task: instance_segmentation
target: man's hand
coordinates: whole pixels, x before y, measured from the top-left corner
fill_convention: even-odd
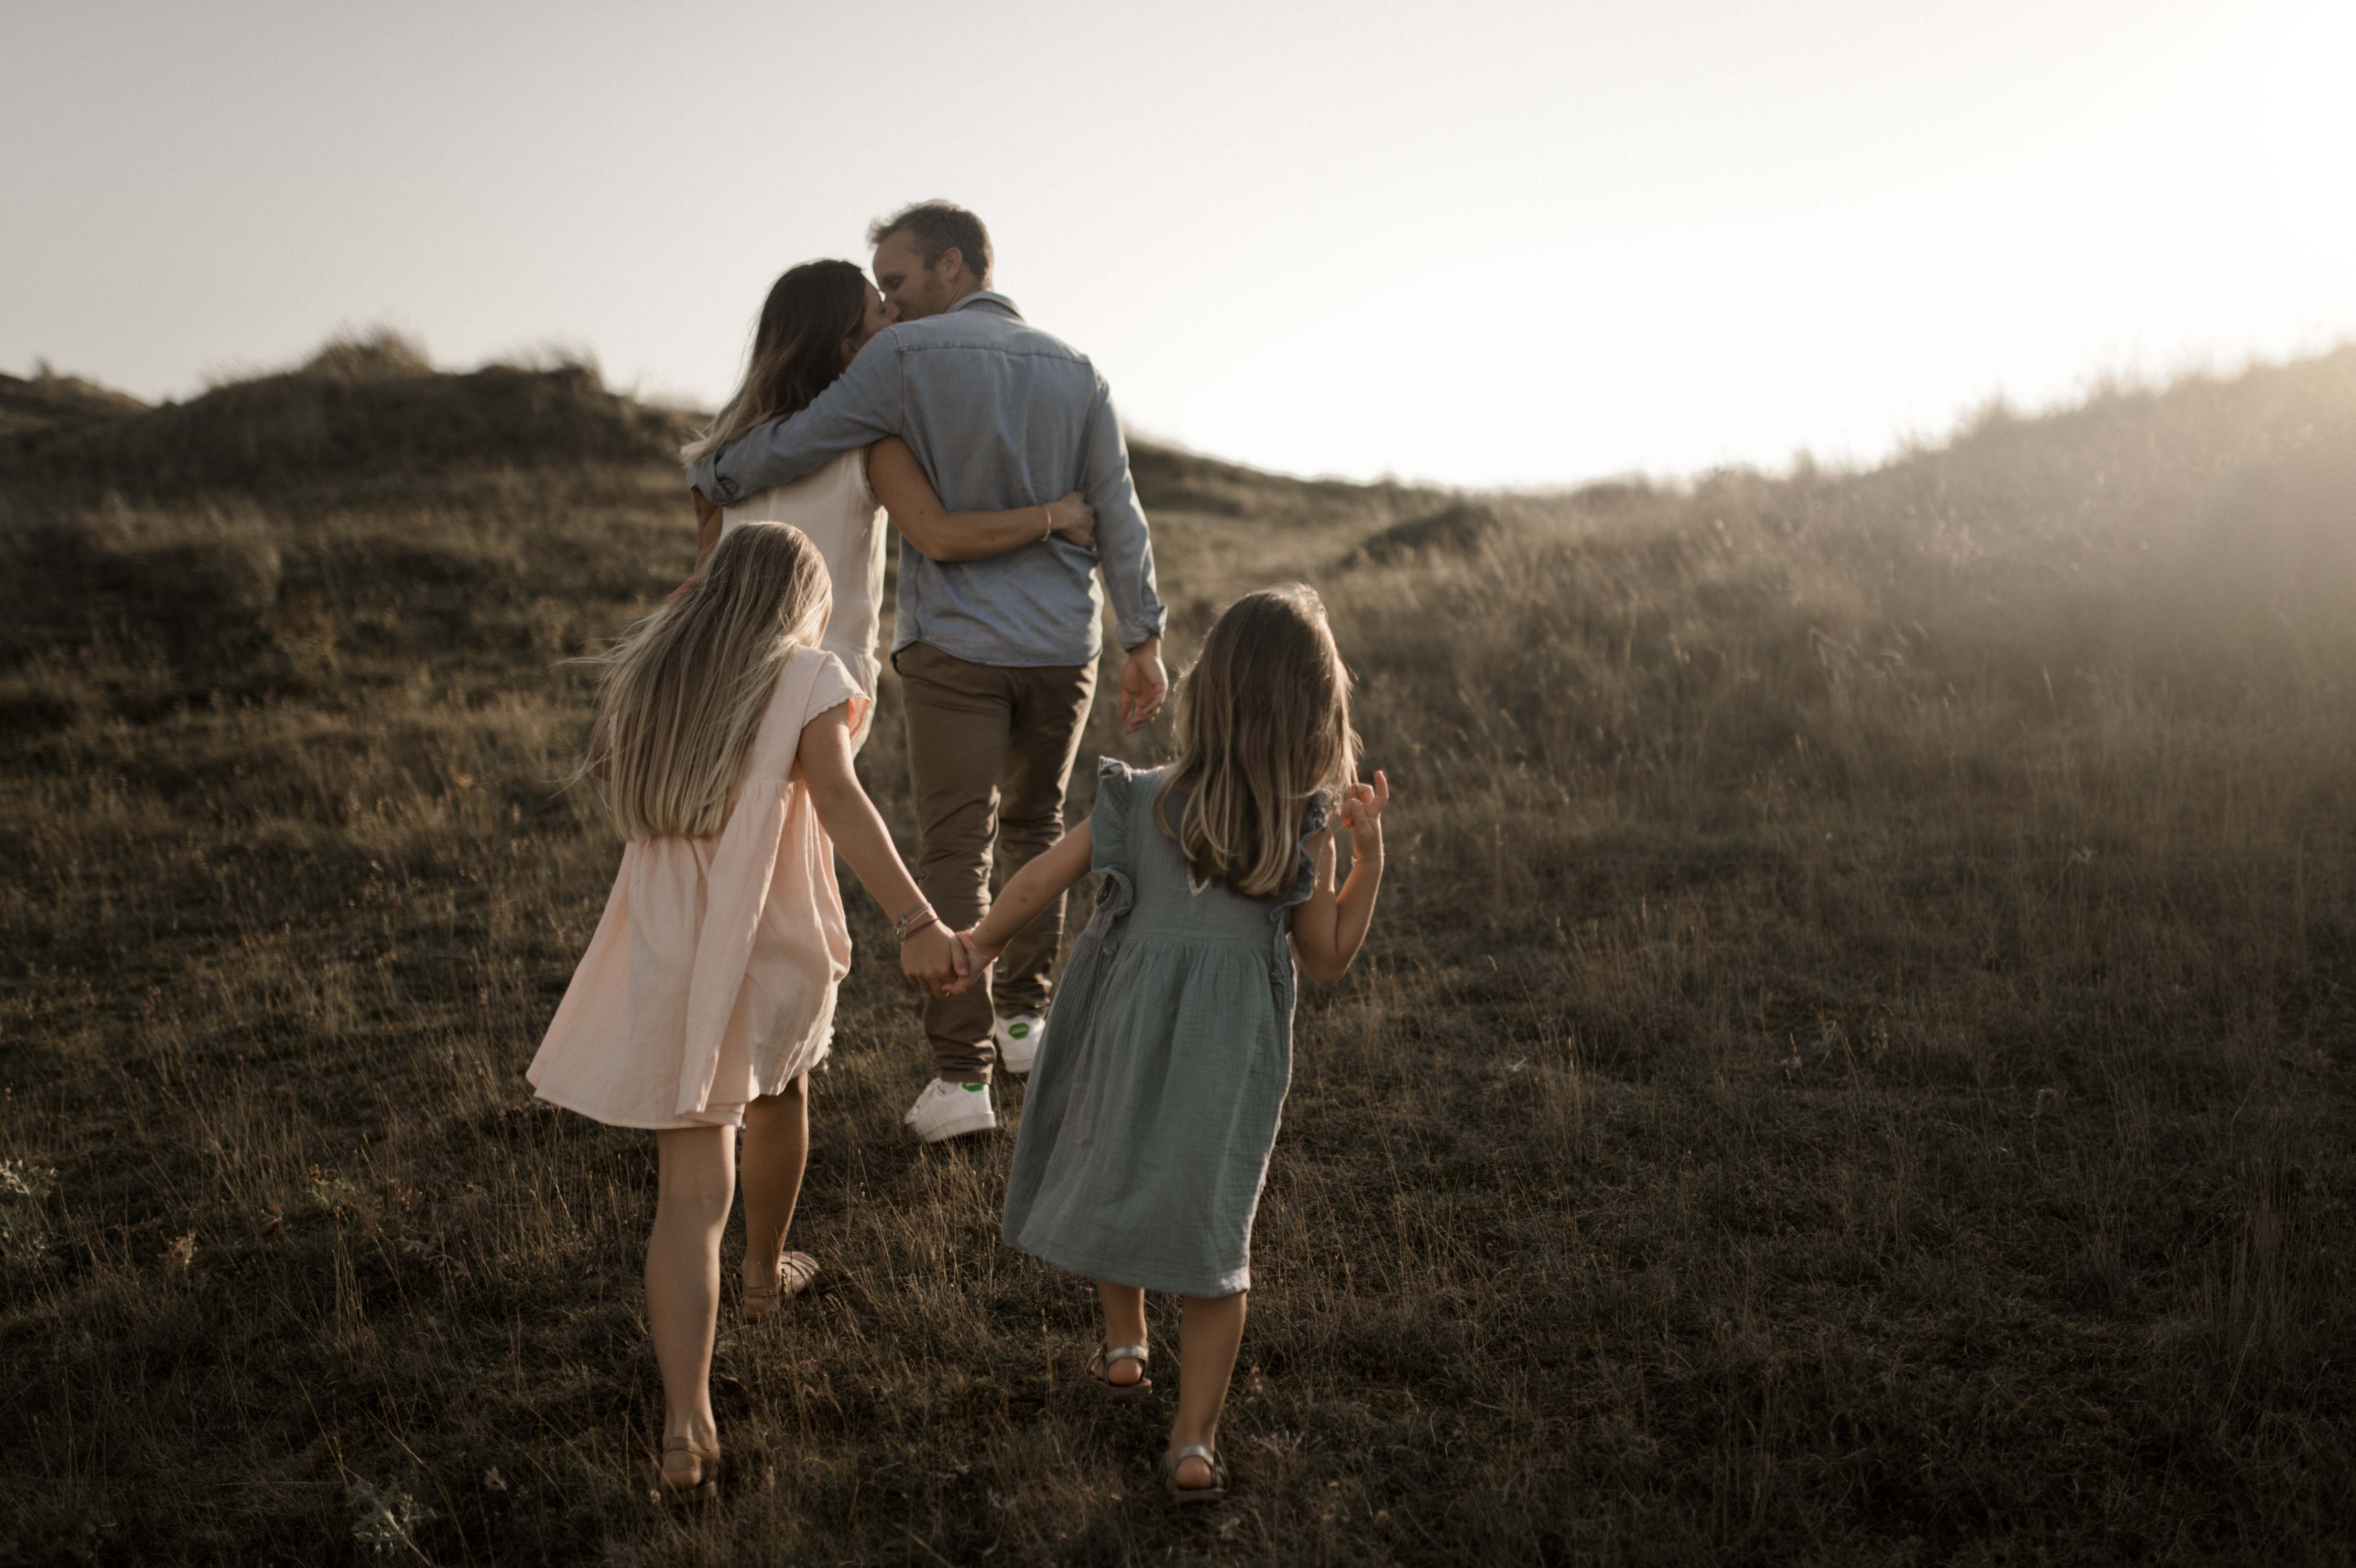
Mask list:
[[[1160,656],[1161,636],[1151,635],[1130,649],[1119,678],[1119,709],[1125,732],[1133,732],[1155,721],[1168,694],[1168,678]]]

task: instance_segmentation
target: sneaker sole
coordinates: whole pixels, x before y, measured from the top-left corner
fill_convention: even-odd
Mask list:
[[[918,1133],[913,1125],[904,1124],[904,1130],[912,1140],[920,1144],[930,1145],[995,1129],[996,1119],[994,1115],[984,1118],[969,1117],[926,1133]]]

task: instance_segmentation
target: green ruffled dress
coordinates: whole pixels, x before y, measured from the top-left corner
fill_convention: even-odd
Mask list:
[[[1296,975],[1288,938],[1290,908],[1311,897],[1315,876],[1309,843],[1326,826],[1323,807],[1313,805],[1300,847],[1298,879],[1281,900],[1246,898],[1219,882],[1195,887],[1176,844],[1154,825],[1152,807],[1162,776],[1103,758],[1091,820],[1094,871],[1103,874],[1096,913],[1076,944],[1046,1023],[1044,1042],[1029,1081],[1001,1228],[1007,1243],[1081,1276],[1194,1296],[1221,1296],[1249,1287],[1249,1233],[1289,1085]]]

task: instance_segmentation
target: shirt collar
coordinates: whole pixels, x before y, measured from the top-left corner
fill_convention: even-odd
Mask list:
[[[994,291],[984,290],[963,297],[948,307],[942,314],[952,314],[971,307],[986,308],[1019,320],[1023,319],[1012,298]]]

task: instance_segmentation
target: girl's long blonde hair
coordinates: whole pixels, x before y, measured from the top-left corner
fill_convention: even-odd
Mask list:
[[[599,779],[617,826],[626,837],[704,837],[719,832],[728,817],[765,711],[791,649],[818,644],[830,611],[830,584],[820,553],[800,530],[783,524],[747,523],[732,531],[712,552],[704,573],[683,594],[636,624],[608,650],[585,661],[600,667],[600,699],[590,744],[573,779]]]
[[[1237,599],[1217,620],[1178,689],[1176,725],[1180,753],[1154,802],[1154,822],[1176,841],[1196,880],[1224,880],[1236,892],[1273,899],[1292,890],[1298,876],[1298,847],[1312,801],[1355,780],[1359,747],[1349,717],[1350,681],[1317,593],[1296,582]],[[1182,792],[1185,800],[1179,823],[1170,822],[1169,801]]]

